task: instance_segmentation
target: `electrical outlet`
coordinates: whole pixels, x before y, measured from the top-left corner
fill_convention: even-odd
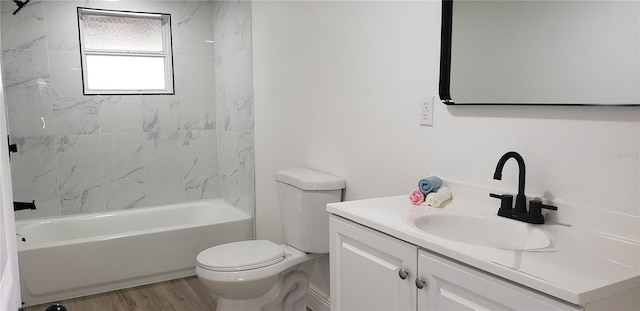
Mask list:
[[[420,112],[420,125],[425,126],[433,126],[433,120],[434,106],[435,96],[427,96],[422,100]]]

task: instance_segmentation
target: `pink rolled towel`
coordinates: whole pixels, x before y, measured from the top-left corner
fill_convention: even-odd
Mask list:
[[[424,202],[425,198],[424,194],[418,189],[416,188],[410,192],[409,198],[410,202],[414,205],[418,205]]]

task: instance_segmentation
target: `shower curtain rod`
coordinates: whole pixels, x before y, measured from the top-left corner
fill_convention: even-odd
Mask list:
[[[18,7],[13,13],[13,15],[16,15],[24,6],[28,4],[30,0],[25,0],[24,2],[19,0],[13,0],[13,1]]]

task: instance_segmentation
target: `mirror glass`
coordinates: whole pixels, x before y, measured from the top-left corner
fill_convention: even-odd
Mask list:
[[[640,105],[640,2],[636,0],[623,1],[609,0],[594,1],[580,0],[511,0],[507,1],[475,0],[443,0],[441,69],[440,76],[440,97],[449,104],[586,105]]]

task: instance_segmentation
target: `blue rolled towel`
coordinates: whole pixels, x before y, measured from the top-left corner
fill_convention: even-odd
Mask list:
[[[418,184],[418,188],[425,196],[430,193],[435,191],[442,186],[442,181],[439,177],[435,176],[430,176],[420,180]]]

